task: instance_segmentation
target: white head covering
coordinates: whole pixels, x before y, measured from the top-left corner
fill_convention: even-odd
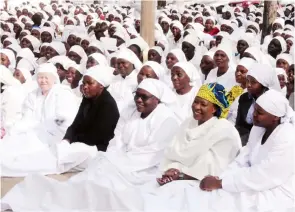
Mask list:
[[[254,63],[256,63],[256,61],[251,58],[248,58],[244,57],[239,61],[238,65],[245,67],[248,71],[249,71],[249,70]]]
[[[55,78],[55,84],[60,84],[60,80],[58,75],[57,73],[57,69],[52,63],[48,62],[46,63],[44,63],[40,65],[39,66],[37,69],[37,76],[40,73],[51,73]]]
[[[16,65],[16,60],[15,55],[12,50],[6,49],[0,49],[0,53],[1,53],[5,54],[8,58],[10,62],[10,64],[8,68],[10,69],[14,69]]]
[[[156,51],[158,53],[159,53],[160,56],[163,57],[164,53],[164,52],[162,48],[158,46],[153,46],[155,47],[150,48],[150,51],[152,49]],[[163,59],[164,58],[162,58],[162,59]]]
[[[21,59],[17,65],[16,69],[17,67],[17,69],[21,69],[23,68],[30,71],[34,71],[35,70],[35,66],[28,60],[24,58],[22,59]]]
[[[85,76],[89,76],[96,80],[99,83],[103,86],[106,87],[108,87],[112,81],[112,73],[113,69],[110,67],[102,65],[97,65],[88,69],[84,75]]]
[[[142,63],[141,62],[135,54],[130,49],[126,48],[123,48],[118,52],[117,59],[123,59],[128,61],[133,64],[136,70],[139,71],[142,66]]]
[[[26,68],[20,67],[18,68],[17,68],[23,75],[26,81],[27,82],[33,81],[32,80],[32,76],[30,72],[31,71]]]
[[[62,42],[58,41],[53,41],[47,46],[49,46],[55,50],[59,55],[66,55],[66,50],[65,46]]]
[[[8,41],[12,44],[18,44],[18,42],[15,38],[11,37],[7,37],[3,42],[4,43],[6,41]]]
[[[67,70],[72,67],[73,68],[77,70],[77,71],[83,75],[85,71],[85,69],[83,68],[84,67],[77,64],[76,63],[75,61],[69,60],[68,61],[63,63],[63,68],[64,66],[65,70]]]
[[[78,45],[75,45],[71,47],[69,51],[70,53],[71,51],[76,53],[81,57],[81,61],[80,64],[86,64],[88,56],[87,58],[87,55],[82,47]]]
[[[44,32],[49,32],[53,40],[55,37],[55,32],[53,28],[49,27],[42,27],[40,31],[40,35]]]
[[[178,21],[174,20],[175,21],[172,21],[171,25],[172,23],[173,27],[178,27],[176,28],[180,29],[181,33],[183,30],[183,26],[180,21]]]
[[[287,44],[284,38],[280,36],[277,36],[272,39],[276,39],[280,42],[282,49],[282,53],[286,52],[287,48]]]
[[[287,75],[285,70],[281,68],[275,68],[275,69],[277,76],[279,75],[283,75],[285,78],[285,82],[287,82]]]
[[[39,40],[35,37],[31,35],[25,35],[27,36],[23,37],[23,39],[25,38],[29,40],[31,42],[34,52],[38,52],[37,53],[39,52],[39,48],[41,44]]]
[[[176,96],[170,88],[164,83],[159,80],[154,79],[150,78],[146,78],[148,79],[144,79],[138,86],[138,88],[142,89],[148,92],[157,98],[163,103],[167,106],[169,107],[172,105],[176,104],[177,99]]]
[[[193,86],[197,86],[201,87],[202,83],[201,81],[201,77],[198,71],[192,63],[188,62],[178,62],[172,67],[179,67],[187,74],[190,79],[190,85]]]
[[[187,42],[194,46],[195,48],[195,52],[197,50],[198,44],[199,41],[198,41],[197,37],[191,34],[188,34],[183,40],[183,42]]]
[[[257,99],[256,103],[261,107],[267,112],[271,114],[280,118],[281,118],[281,123],[290,123],[294,124],[295,119],[294,114],[295,116],[294,110],[289,106],[289,102],[286,98],[286,97],[282,95],[282,93],[275,90],[270,89],[262,95]]]
[[[233,52],[232,43],[229,39],[223,38],[221,42],[218,46],[215,51],[215,53],[220,50],[221,51],[222,51],[228,56],[229,60],[229,62],[232,62],[233,60]]]
[[[23,48],[17,53],[17,57],[25,58],[26,59],[30,61],[36,61],[35,57],[32,51],[28,48]]]
[[[13,50],[17,53],[21,50],[21,47],[17,44],[11,44],[8,46],[6,47]]]
[[[273,24],[277,23],[280,24],[284,29],[285,24],[285,20],[282,18],[278,18],[274,20],[276,21],[273,22]]]
[[[163,66],[158,63],[154,61],[148,61],[144,63],[142,67],[147,66],[151,67],[159,79],[160,80],[164,80],[164,77],[166,72]]]
[[[275,71],[271,66],[263,64],[258,63],[254,63],[250,68],[248,71],[247,75],[249,75],[253,77],[261,84],[265,87],[269,88],[270,89],[274,89],[280,92],[281,92],[281,89],[277,75]]]
[[[293,64],[293,59],[291,55],[286,53],[281,53],[283,54],[278,55],[276,59],[277,62],[279,59],[282,59],[286,61],[289,65]]]
[[[181,49],[174,49],[169,52],[169,53],[173,54],[178,60],[178,62],[186,62],[187,60],[185,56],[185,55]]]
[[[91,57],[97,61],[99,65],[101,65],[108,66],[108,62],[106,58],[103,54],[99,53],[94,53],[90,55],[89,54],[88,58]]]

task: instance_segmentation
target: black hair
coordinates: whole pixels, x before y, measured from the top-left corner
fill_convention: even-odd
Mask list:
[[[42,17],[37,13],[36,13],[32,16],[32,20],[34,23],[34,25],[40,26],[41,25]]]

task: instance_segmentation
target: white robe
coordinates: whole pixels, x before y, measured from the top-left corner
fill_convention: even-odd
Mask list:
[[[14,209],[23,211],[27,209],[42,211],[41,208],[45,210],[44,206],[51,210],[62,209],[62,208],[72,210],[74,201],[76,205],[80,204],[85,205],[85,209],[97,210],[105,205],[109,208],[110,200],[100,200],[106,203],[97,203],[85,201],[83,189],[87,192],[93,189],[97,192],[104,192],[107,198],[110,191],[116,190],[116,198],[114,204],[118,201],[117,196],[123,190],[129,187],[139,186],[155,178],[158,167],[163,156],[165,147],[171,142],[175,132],[179,127],[178,122],[173,112],[165,106],[161,104],[145,119],[140,118],[140,113],[132,109],[126,112],[122,113],[115,132],[115,137],[110,142],[107,152],[100,152],[87,169],[71,178],[68,182],[64,182],[62,186],[58,181],[52,181],[39,176],[36,179],[35,186],[31,187],[31,177],[26,178],[22,184],[26,184],[26,186],[18,185],[7,193],[4,203],[8,203]],[[49,197],[47,192],[40,192],[43,189],[47,190],[49,186],[53,189]],[[54,190],[59,194],[63,194],[62,198],[55,194]],[[32,191],[28,197],[27,189]],[[80,196],[78,200],[83,202],[78,203],[76,197]],[[37,185],[41,190],[35,190]],[[90,185],[85,188],[85,183]],[[64,202],[60,206],[59,201]],[[92,196],[97,196],[94,192]],[[49,204],[45,203],[48,199]],[[77,189],[77,192],[72,192]],[[55,199],[57,196],[59,200]]]
[[[114,79],[113,83],[109,86],[108,90],[112,96],[115,100],[117,104],[118,109],[120,113],[125,109],[132,105],[134,103],[134,99],[133,92],[135,91],[138,84],[137,81],[137,72],[138,71],[134,70],[124,79],[121,75],[117,75]]]
[[[169,48],[170,50],[175,49],[182,49],[182,47],[183,37],[181,36],[179,40],[176,42],[175,43],[174,36],[175,35],[173,35],[169,37],[168,40],[169,44]]]
[[[2,176],[24,176],[30,173],[50,174],[63,172],[63,169],[59,170],[57,169],[58,160],[62,160],[62,158],[57,158],[56,154],[62,154],[61,150],[65,148],[62,143],[60,149],[57,147],[64,135],[67,129],[71,124],[77,113],[78,107],[74,96],[70,89],[60,85],[55,85],[50,91],[46,97],[43,96],[39,88],[30,93],[27,97],[24,103],[22,119],[17,123],[8,131],[6,136],[0,141],[1,157],[1,162]]]
[[[217,73],[218,69],[217,67],[213,69],[209,72],[209,73],[205,82],[206,83],[212,83],[216,82],[224,86],[224,87],[226,91],[230,91],[232,87],[236,85],[235,72],[230,66],[228,70],[226,73],[219,77],[217,77]]]
[[[236,121],[238,110],[240,96],[238,96],[231,105],[229,111],[227,118],[228,122],[229,120],[235,127]],[[243,94],[247,92],[247,89],[244,89]]]

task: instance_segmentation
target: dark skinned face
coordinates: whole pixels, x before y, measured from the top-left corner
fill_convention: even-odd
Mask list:
[[[244,66],[238,65],[236,69],[236,70],[235,74],[236,82],[242,84],[242,85],[246,85],[247,81],[247,73],[248,71]]]
[[[280,40],[274,39],[269,43],[268,48],[268,53],[274,58],[278,57],[276,56],[278,55],[282,52],[282,48],[280,42],[278,41]]]
[[[134,95],[134,99],[137,109],[137,111],[141,113],[141,118],[145,118],[150,114],[152,113],[159,103],[159,100],[147,91],[143,89],[138,88],[135,93]]]
[[[160,55],[156,50],[152,49],[150,51],[149,49],[148,56],[148,61],[154,61],[160,64],[161,64],[161,57]]]
[[[46,55],[45,56],[47,60],[48,60],[54,57],[59,55],[57,51],[52,48],[53,47],[48,46],[46,49]]]
[[[98,97],[104,89],[104,87],[94,79],[92,77],[88,76],[85,76],[83,77],[82,92],[86,99],[92,99]]]
[[[289,68],[289,64],[290,65],[286,60],[282,59],[278,59],[276,63],[276,67],[278,68],[282,68],[283,69],[287,72]]]
[[[289,68],[287,74],[288,78],[288,82],[292,84],[294,84],[294,64],[292,64]]]
[[[182,44],[182,51],[183,51],[185,55],[187,60],[189,61],[194,57],[195,53],[195,47],[191,44],[185,41]]]
[[[227,11],[223,13],[222,16],[223,19],[228,20],[231,18],[231,13],[228,11]]]
[[[212,30],[214,25],[213,21],[209,19],[207,21],[206,19],[205,26],[205,30],[208,31]]]
[[[204,99],[200,97],[196,96],[192,105],[192,110],[194,119],[198,121],[200,122],[198,123],[203,123],[207,121],[213,117],[216,111],[214,104],[213,104],[207,100]]]
[[[216,46],[218,46],[221,42],[223,37],[221,36],[216,36]]]
[[[261,95],[263,94],[264,90],[264,89],[263,85],[258,82],[255,78],[249,75],[247,77],[247,87],[248,93],[252,95],[252,96],[257,98]]]
[[[248,43],[244,40],[239,40],[237,44],[237,50],[240,55],[242,55],[247,48],[249,47]]]
[[[137,81],[139,85],[144,79],[149,78],[158,79],[157,75],[156,74],[153,69],[149,66],[145,65],[147,66],[143,66],[137,76]]]
[[[166,58],[166,64],[168,68],[169,69],[170,69],[178,62],[179,62],[177,58],[174,54],[170,53],[169,52]]]
[[[76,53],[72,51],[70,51],[68,55],[69,59],[72,59],[70,60],[74,61],[78,64],[80,64],[82,58]]]
[[[227,67],[229,63],[229,59],[225,52],[224,52],[220,50],[219,50],[214,54],[214,58],[213,58],[215,63],[218,68],[222,68]]]
[[[278,29],[283,29],[282,25],[278,23],[274,23],[272,27],[273,32],[277,30]]]
[[[161,23],[161,26],[163,30],[164,33],[167,33],[169,31],[169,27],[170,27],[168,23],[164,21]]]
[[[253,118],[253,122],[254,126],[265,128],[269,128],[270,127],[275,123],[279,122],[279,118],[265,111],[262,107],[257,104],[256,103],[254,107]]]
[[[75,45],[76,45],[76,39],[77,39],[75,35],[70,35],[67,40],[67,42],[71,47]]]
[[[86,53],[86,50],[89,45],[90,44],[88,40],[82,40],[81,45],[81,46],[84,50]]]
[[[182,90],[186,90],[186,88],[190,87],[189,82],[190,84],[190,79],[186,73],[182,68],[178,67],[173,67],[171,71],[171,78],[173,85],[174,89],[177,91]]]
[[[46,43],[51,43],[53,38],[52,37],[50,33],[48,32],[43,32],[41,35],[41,40],[43,43],[48,42]]]
[[[103,54],[102,51],[97,48],[93,46],[90,46],[86,49],[86,53],[88,56],[94,53],[99,53]]]
[[[31,31],[32,29],[32,24],[28,23],[26,23],[25,26],[25,28],[23,29]]]
[[[86,69],[90,69],[88,68],[95,66],[99,64],[94,58],[90,56],[87,61],[86,68]]]
[[[209,56],[205,55],[202,59],[200,65],[201,70],[204,75],[208,75],[210,71],[214,68],[215,68],[215,64],[213,60],[213,58],[212,60]]]
[[[134,69],[134,65],[128,61],[120,58],[118,58],[117,61],[117,67],[120,74],[123,78],[124,78],[130,74]]]
[[[33,36],[40,40],[41,36],[39,31],[37,30],[32,29],[31,34]]]
[[[34,51],[33,47],[31,43],[27,38],[23,38],[21,42],[21,47],[24,48],[28,48],[33,52]]]

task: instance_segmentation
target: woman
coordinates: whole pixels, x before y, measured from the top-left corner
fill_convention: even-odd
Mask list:
[[[82,89],[84,97],[81,104],[78,112],[74,121],[71,126],[67,130],[64,139],[71,143],[78,142],[82,142],[88,145],[95,145],[99,151],[106,151],[108,145],[110,140],[114,137],[114,131],[119,118],[119,112],[115,101],[106,89],[109,85],[111,81],[112,77],[111,72],[108,72],[107,68],[102,65],[97,65],[87,70],[87,71],[84,75],[83,80]]]
[[[85,171],[73,177],[67,182],[62,185],[72,189],[63,192],[62,199],[67,199],[61,208],[76,208],[73,201],[77,201],[73,195],[83,195],[83,192],[71,192],[75,189],[80,190],[80,188],[85,187],[85,183],[92,185],[100,192],[106,191],[105,196],[109,190],[116,190],[116,195],[130,186],[134,187],[138,187],[154,179],[155,179],[158,166],[166,148],[173,137],[175,131],[179,126],[177,121],[172,111],[166,105],[171,103],[170,96],[171,92],[167,86],[158,80],[150,79],[144,79],[138,87],[134,95],[134,99],[135,105],[122,114],[115,130],[115,137],[111,140],[106,152],[99,152],[97,156]],[[30,198],[34,196],[34,208],[38,209],[42,203],[48,210],[54,204],[46,204],[43,199],[45,192],[41,192],[38,196],[33,192],[29,192],[24,198],[30,196]],[[25,210],[27,201],[26,200],[21,203],[10,198],[9,192],[4,200],[8,204],[13,208]],[[59,193],[60,186],[59,182],[50,183],[44,178],[39,178],[34,184],[48,182],[50,187]],[[108,203],[93,207],[88,201],[86,205],[80,200],[78,204],[82,203],[79,208],[87,208],[95,210],[100,209],[106,209],[105,207]],[[56,193],[52,191],[46,199],[50,202],[56,202],[55,198],[57,197]],[[29,179],[22,183],[30,183]],[[12,189],[11,193],[13,197],[14,192]]]
[[[169,147],[165,152],[165,158],[162,164],[161,170],[163,171],[162,177],[157,179],[158,183],[162,185],[175,180],[200,180],[209,174],[213,173],[220,174],[235,157],[241,146],[240,139],[238,133],[231,124],[227,120],[222,118],[223,111],[227,109],[229,105],[226,98],[223,86],[215,83],[203,85],[198,92],[191,107],[193,112],[193,116],[186,119]]]
[[[278,36],[274,38],[273,38],[269,44],[267,50],[268,54],[266,55],[269,61],[273,68],[274,67],[276,66],[276,58],[279,54],[283,53],[287,50],[287,46],[286,42],[283,37]]]
[[[205,83],[211,83],[216,82],[224,86],[227,91],[230,91],[231,88],[236,85],[235,76],[234,71],[232,67],[233,53],[231,46],[231,42],[227,42],[223,41],[217,48],[213,58],[215,63],[217,67],[216,68],[211,70],[207,77]]]
[[[182,42],[183,41],[182,34],[181,34],[183,30],[183,25],[178,21],[173,21],[171,24],[172,28],[171,33],[172,31],[173,36],[169,37],[168,40],[170,49],[172,49],[181,48]]]
[[[208,73],[209,75],[210,71],[216,67],[215,63],[213,59],[214,57],[214,53],[216,53],[212,51],[208,51],[208,52],[204,54],[200,63],[200,68],[203,75],[201,76],[202,78],[202,82],[203,82],[207,79]]]
[[[47,62],[46,55],[47,54],[46,50],[49,45],[49,43],[43,43],[40,47],[40,52],[39,57],[36,62],[38,65],[41,64],[45,63]]]
[[[11,70],[15,70],[14,69],[16,66],[16,61],[15,56],[12,50],[6,49],[0,49],[0,64]]]
[[[78,64],[83,64],[81,65],[86,66],[87,58],[87,56],[84,50],[81,46],[75,45],[71,47],[68,54],[69,59],[70,59]]]
[[[211,176],[205,177],[200,184],[201,189],[207,191],[213,191],[209,197],[213,204],[219,198],[225,198],[229,204],[216,206],[216,208],[223,209],[227,211],[239,211],[248,208],[259,211],[287,211],[294,207],[293,200],[294,192],[292,188],[292,183],[294,176],[294,171],[288,168],[294,166],[293,154],[294,144],[294,137],[290,136],[294,131],[294,111],[290,108],[286,99],[280,92],[274,90],[270,90],[257,99],[253,116],[254,126],[251,132],[247,146],[243,149],[237,158],[219,178]]]
[[[43,43],[47,42],[45,43],[51,43],[55,37],[54,33],[55,35],[55,33],[54,29],[50,27],[42,27],[40,31],[41,37],[41,42]]]
[[[155,46],[151,48],[148,52],[148,61],[154,61],[160,64],[162,64],[162,60],[163,54],[164,54],[162,49],[160,48],[162,47]]]
[[[103,54],[99,53],[94,53],[90,55],[89,54],[88,59],[86,65],[86,69],[88,69],[89,68],[97,65],[108,66],[108,62],[106,58]]]
[[[135,89],[137,85],[137,75],[138,71],[142,66],[142,64],[134,53],[130,50],[126,48],[122,48],[118,53],[117,58],[117,67],[120,74],[114,77],[113,81],[108,89],[108,90],[114,98],[115,99],[120,113],[121,113],[121,111],[130,106],[133,102],[133,98],[132,93]]]
[[[255,38],[252,34],[248,33],[244,33],[242,34],[242,38],[240,38],[238,42],[236,47],[238,55],[236,57],[236,62],[240,62],[238,61],[241,60],[246,49],[252,46],[253,45],[253,41]]]
[[[147,78],[151,78],[163,81],[165,75],[165,71],[163,67],[158,63],[153,61],[148,61],[144,63],[137,76],[137,81],[139,85],[143,80]]]
[[[39,40],[33,36],[32,35],[28,35],[24,37],[21,41],[20,46],[23,48],[28,48],[34,53],[37,58],[39,54],[39,48],[41,44]]]
[[[235,99],[231,105],[230,108],[227,118],[227,120],[228,120],[234,124],[232,125],[236,125],[237,112],[238,110],[240,94],[247,92],[247,74],[251,68],[251,67],[256,61],[250,58],[246,58],[246,57],[241,59],[237,66],[235,74],[236,81],[238,84],[243,90]]]
[[[178,101],[177,101],[180,108],[179,112],[181,117],[182,117],[182,121],[191,116],[192,115],[191,106],[192,103],[195,97],[197,92],[201,86],[202,85],[200,76],[196,70],[193,64],[192,64],[188,62],[177,62],[173,67],[171,71],[171,80],[173,84],[174,90],[176,94]]]
[[[214,36],[219,33],[219,29],[216,27],[214,27],[215,23],[215,18],[211,16],[209,18],[208,16],[205,20],[205,24],[204,33],[208,34],[212,36]]]
[[[236,122],[236,127],[240,134],[243,146],[247,145],[249,135],[253,125],[253,114],[255,102],[261,95],[271,88],[276,90],[281,91],[279,84],[279,82],[274,69],[273,69],[267,65],[259,64],[260,63],[255,63],[248,72],[247,77],[247,92],[240,96]]]
[[[65,87],[59,85],[59,79],[55,66],[49,62],[38,66],[37,78],[38,88],[30,93],[26,98],[23,107],[21,120],[19,121],[7,131],[1,142],[2,155],[2,176],[22,176],[28,173],[36,172],[48,174],[49,173],[57,173],[61,170],[57,167],[57,162],[55,156],[54,149],[57,142],[61,141],[67,129],[74,119],[78,106],[74,96],[70,90]],[[39,160],[43,160],[42,164]]]
[[[289,54],[283,53],[279,55],[276,58],[276,66],[277,68],[281,68],[285,70],[286,74],[288,70],[290,65],[292,64],[293,59],[291,55]]]
[[[286,96],[287,92],[287,86],[286,88],[288,78],[285,70],[281,68],[275,68],[276,73],[280,84],[281,91],[284,96]]]

